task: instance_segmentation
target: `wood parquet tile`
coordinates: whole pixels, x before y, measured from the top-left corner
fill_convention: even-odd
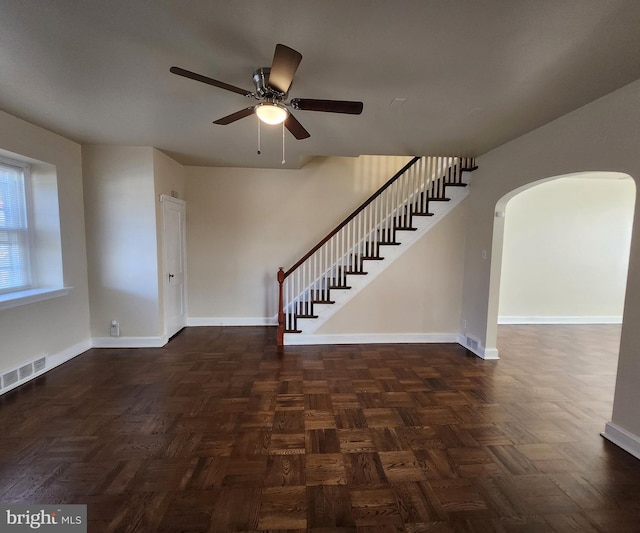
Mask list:
[[[618,325],[599,326],[500,326],[499,334],[500,361],[482,361],[456,345],[374,345],[289,347],[277,354],[274,328],[188,328],[162,349],[94,349],[0,399],[0,501],[8,503],[87,503],[90,532],[379,532],[640,532],[640,462],[599,436],[611,414],[620,330]]]

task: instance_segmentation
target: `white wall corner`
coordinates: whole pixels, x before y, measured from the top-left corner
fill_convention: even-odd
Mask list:
[[[624,450],[636,458],[640,460],[640,437],[631,433],[611,422],[607,422],[605,426],[605,430],[600,434],[605,438],[611,442]]]

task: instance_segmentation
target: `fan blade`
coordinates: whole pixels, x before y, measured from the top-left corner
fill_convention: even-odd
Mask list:
[[[291,100],[291,104],[294,109],[314,111],[325,112],[351,114],[358,115],[362,113],[364,103],[355,101],[328,100],[296,98]]]
[[[285,126],[294,137],[298,140],[309,138],[310,134],[293,115],[289,113],[287,118],[284,123]]]
[[[271,88],[275,89],[283,94],[287,94],[302,57],[300,53],[282,44],[277,44],[275,50],[273,59],[269,75],[269,79],[268,83]]]
[[[253,93],[241,88],[216,80],[172,65],[170,69],[171,73],[175,74],[217,87],[240,94],[244,96],[253,96]]]
[[[231,123],[246,117],[254,113],[254,107],[248,107],[227,116],[220,118],[212,123],[222,125],[227,125]]]

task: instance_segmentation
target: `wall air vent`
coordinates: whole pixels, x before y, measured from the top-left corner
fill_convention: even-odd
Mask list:
[[[30,376],[33,372],[33,367],[32,363],[29,363],[19,368],[19,377],[20,379],[24,379]]]
[[[10,371],[6,372],[0,376],[0,387],[1,393],[5,393],[14,388],[19,386],[45,372],[48,366],[47,354],[43,354],[42,356],[17,368]]]
[[[5,388],[12,385],[18,381],[19,380],[18,371],[18,370],[14,370],[4,374],[2,377],[2,382],[3,388]]]
[[[35,360],[33,363],[33,368],[35,372],[39,372],[45,369],[46,367],[46,356],[45,358],[44,356],[39,359]]]
[[[477,350],[478,346],[478,341],[468,336],[466,338],[466,343],[468,348],[472,350]]]

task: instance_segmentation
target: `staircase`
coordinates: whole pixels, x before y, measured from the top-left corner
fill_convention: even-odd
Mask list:
[[[474,159],[459,157],[414,157],[367,200],[288,270],[281,267],[277,276],[279,285],[278,346],[313,343],[313,333],[343,305],[367,285],[468,195],[469,172],[476,169]]]

